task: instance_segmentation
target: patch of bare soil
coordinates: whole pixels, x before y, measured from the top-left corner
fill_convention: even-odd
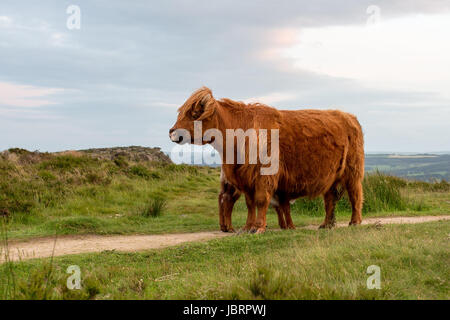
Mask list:
[[[152,235],[117,235],[111,236],[91,235],[67,236],[56,238],[43,238],[31,239],[24,241],[10,241],[8,245],[9,261],[16,261],[74,254],[98,252],[109,250],[115,250],[125,252],[134,252],[144,250],[163,248],[176,245],[187,242],[202,241],[233,235],[233,233],[223,233],[219,231],[205,232],[174,234]],[[373,225],[388,224],[411,224],[444,220],[450,220],[450,215],[445,216],[396,217],[367,218],[363,222],[364,225],[375,224]],[[0,263],[5,262],[5,254],[6,250],[2,246],[0,257]],[[317,229],[318,225],[302,227],[306,229]],[[348,225],[339,223],[336,227],[343,227]]]

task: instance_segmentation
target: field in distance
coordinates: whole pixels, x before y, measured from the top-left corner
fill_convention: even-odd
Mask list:
[[[450,181],[450,154],[367,154],[365,160],[366,172],[373,172],[377,170],[384,173],[409,179],[413,180],[432,181],[438,181],[443,180]]]

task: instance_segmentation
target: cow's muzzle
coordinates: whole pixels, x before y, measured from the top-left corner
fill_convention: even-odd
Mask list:
[[[179,134],[177,130],[173,128],[169,130],[169,136],[172,142],[174,142],[180,144],[183,140],[183,136]]]

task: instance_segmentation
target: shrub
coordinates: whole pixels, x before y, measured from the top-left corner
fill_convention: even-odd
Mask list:
[[[17,179],[9,179],[9,181],[0,181],[0,207],[9,210],[12,214],[16,212],[28,212],[36,205],[35,196],[35,189],[36,191],[35,183],[31,185],[25,181],[21,181]]]
[[[33,153],[25,149],[19,148],[11,148],[7,150],[9,151],[7,152],[13,153],[19,155],[27,155],[31,153]]]
[[[128,161],[124,158],[126,157],[120,156],[118,156],[113,159],[115,160],[113,160],[116,165],[121,168],[127,168],[129,166]]]

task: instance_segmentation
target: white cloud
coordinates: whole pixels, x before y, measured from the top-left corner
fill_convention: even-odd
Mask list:
[[[66,34],[59,32],[53,32],[55,33],[51,33],[49,40],[51,45],[59,47],[62,47],[67,46],[67,38],[68,38]]]
[[[289,93],[276,92],[270,94],[258,97],[254,97],[250,98],[244,100],[245,103],[257,103],[255,102],[263,103],[268,105],[272,105],[280,102],[288,100],[294,99],[297,97],[293,94]]]
[[[12,25],[12,19],[10,17],[6,16],[0,16],[0,27],[8,27]]]
[[[302,29],[299,33],[299,43],[284,51],[283,56],[295,59],[295,66],[302,69],[331,76],[348,78],[358,80],[362,83],[373,87],[405,90],[428,91],[446,95],[450,86],[450,43],[448,39],[448,30],[450,30],[450,13],[438,15],[414,15],[396,19],[383,21],[373,26],[336,26]]]
[[[5,82],[0,82],[0,105],[4,105],[18,107],[39,107],[54,104],[54,102],[49,99],[49,96],[63,91],[63,89],[49,88],[45,88],[33,86],[25,85],[21,85]]]

